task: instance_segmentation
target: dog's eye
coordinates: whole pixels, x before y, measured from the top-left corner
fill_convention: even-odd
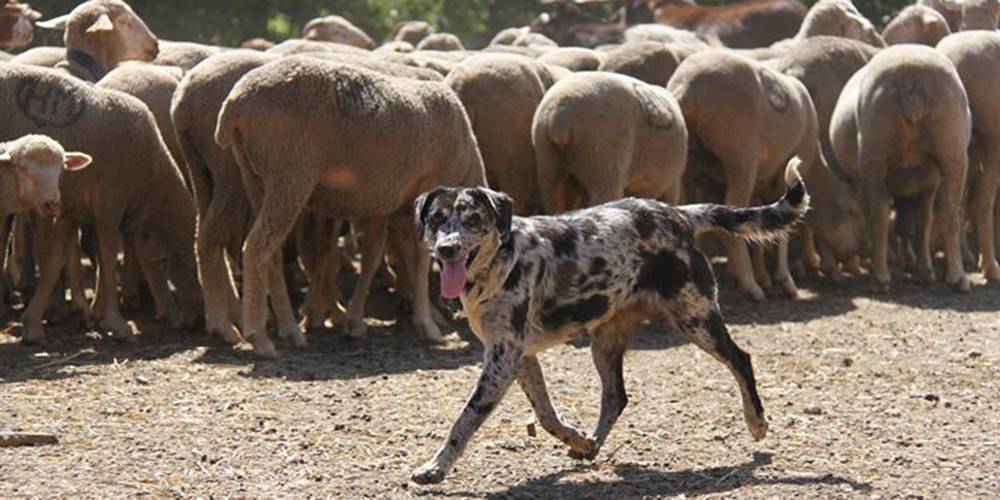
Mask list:
[[[464,224],[468,227],[473,228],[477,227],[481,224],[482,220],[481,215],[477,213],[474,213],[465,219]]]
[[[442,225],[446,222],[447,218],[443,212],[437,212],[432,215],[430,222],[431,226],[438,226]]]

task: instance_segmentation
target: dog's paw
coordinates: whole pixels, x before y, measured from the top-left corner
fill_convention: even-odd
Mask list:
[[[589,438],[585,440],[585,446],[580,449],[574,448],[569,450],[568,455],[572,458],[578,460],[592,460],[598,455],[599,447],[593,439]]]
[[[411,480],[416,483],[422,485],[441,483],[445,476],[445,472],[438,467],[436,463],[429,463],[415,470],[411,475]]]

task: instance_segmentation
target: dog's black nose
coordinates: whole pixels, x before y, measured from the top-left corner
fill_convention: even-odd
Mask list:
[[[458,256],[461,248],[461,245],[457,243],[451,243],[453,244],[439,245],[437,248],[437,253],[440,258],[444,260],[450,260]]]

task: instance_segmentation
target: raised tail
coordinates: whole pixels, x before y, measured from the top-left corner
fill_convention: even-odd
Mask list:
[[[790,186],[780,200],[770,205],[755,207],[740,207],[712,204],[685,205],[676,208],[686,215],[696,234],[710,230],[721,229],[735,235],[739,235],[751,240],[762,242],[784,239],[793,227],[803,218],[809,207],[809,196],[801,179],[798,175],[793,164],[788,167],[791,173],[789,181]]]

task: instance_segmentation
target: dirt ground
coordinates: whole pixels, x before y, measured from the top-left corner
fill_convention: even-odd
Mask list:
[[[541,430],[529,437],[530,407],[516,385],[474,439],[455,469],[442,485],[420,487],[407,481],[411,469],[433,456],[476,379],[482,348],[465,330],[444,348],[422,343],[405,327],[373,321],[367,340],[353,342],[334,331],[310,333],[311,348],[297,351],[286,345],[280,362],[260,362],[244,349],[233,349],[193,332],[177,332],[140,320],[144,333],[137,345],[119,345],[70,325],[52,329],[49,349],[22,346],[14,336],[0,333],[0,431],[35,431],[59,435],[58,445],[0,449],[0,497],[377,497],[523,498],[758,497],[785,498],[892,497],[967,498],[996,496],[1000,485],[1000,288],[980,286],[970,295],[953,294],[944,286],[899,285],[891,296],[869,295],[866,279],[839,286],[807,281],[801,302],[774,299],[763,305],[749,305],[727,290],[722,305],[735,339],[752,355],[760,390],[771,426],[766,440],[753,444],[744,425],[735,381],[721,365],[671,332],[653,324],[637,335],[624,368],[630,403],[595,462],[580,464],[567,456],[562,444]],[[599,404],[598,382],[585,341],[549,350],[541,358],[555,404],[567,420],[588,430],[595,426]]]

